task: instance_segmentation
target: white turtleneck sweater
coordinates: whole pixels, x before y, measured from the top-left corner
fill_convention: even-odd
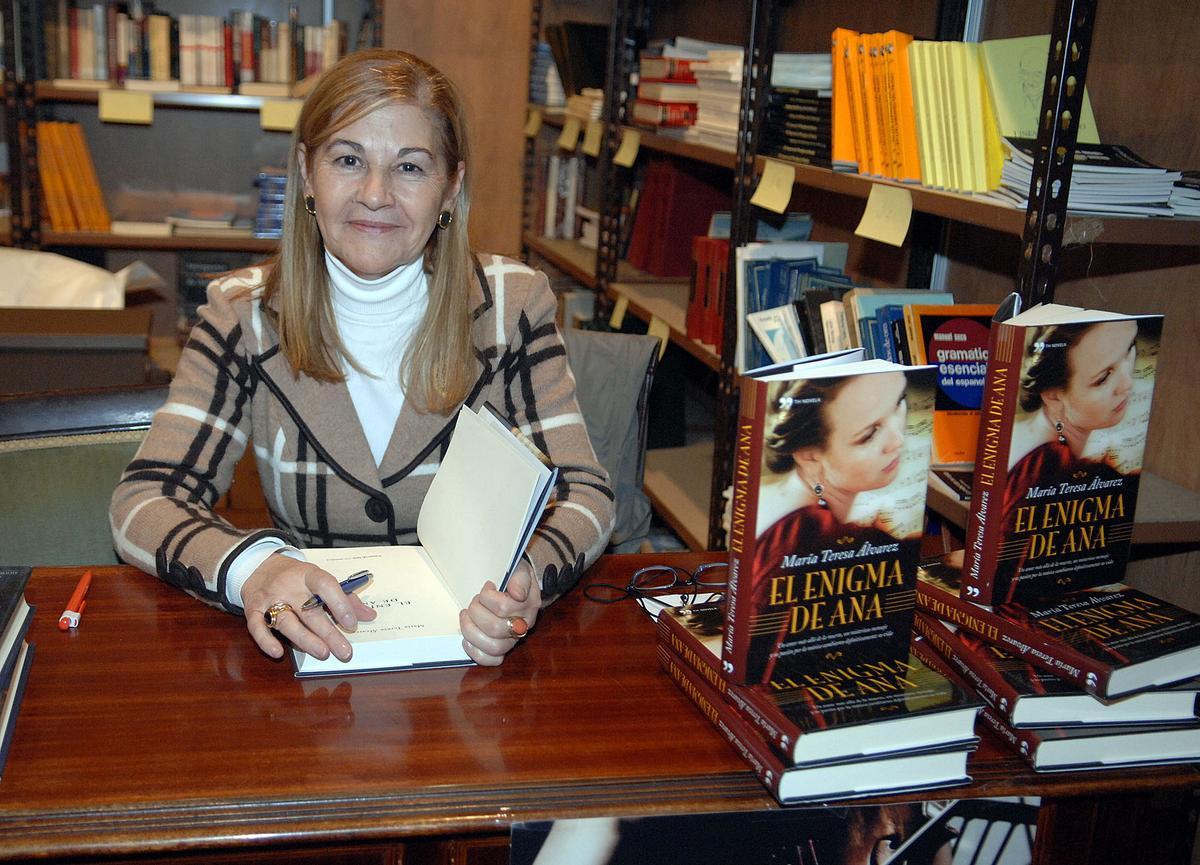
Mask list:
[[[427,307],[428,287],[422,259],[401,266],[379,279],[365,281],[326,250],[325,258],[332,289],[333,311],[341,340],[362,371],[342,358],[342,368],[355,409],[377,465],[382,462],[404,402],[404,393],[399,380],[400,362]],[[277,551],[302,560],[301,552],[275,538],[266,538],[248,547],[231,563],[227,573],[226,595],[231,603],[242,606],[241,591],[246,580],[267,557]]]

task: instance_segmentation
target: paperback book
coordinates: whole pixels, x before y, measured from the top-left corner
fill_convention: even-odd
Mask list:
[[[452,438],[418,514],[417,533],[421,545],[307,549],[304,556],[340,580],[365,569],[373,576],[359,597],[379,615],[346,634],[354,653],[346,663],[331,655],[323,661],[292,648],[296,676],[339,675],[406,668],[466,665],[473,663],[463,648],[458,616],[487,580],[493,582],[502,590],[515,569],[550,496],[557,474],[522,436],[507,424],[486,404],[477,412],[465,407],[460,410]],[[471,540],[464,543],[463,526],[471,527]]]
[[[993,324],[989,343],[988,374],[982,405],[971,502],[966,535],[963,586],[966,597],[987,605],[1023,601],[1090,586],[1120,582],[1127,564],[1157,366],[1162,323],[1159,315],[1132,316],[1045,303]]]
[[[719,651],[724,618],[724,603],[665,608],[658,616],[658,640],[697,676],[703,679],[789,763],[798,764],[873,757],[878,755],[972,743],[977,705],[974,697],[913,656],[909,646],[901,654],[851,662],[838,658],[802,673],[757,685],[732,685],[721,675]]]
[[[832,658],[877,653],[884,643],[897,653],[906,650],[911,630],[918,553],[922,535],[929,455],[933,378],[931,367],[906,367],[880,360],[841,363],[817,357],[782,374],[741,378],[741,406],[736,441],[730,545],[729,610],[721,657],[727,678],[738,683],[771,681]]]
[[[974,745],[955,745],[923,751],[879,755],[873,758],[791,766],[781,759],[755,730],[699,676],[661,643],[657,649],[660,663],[673,680],[738,752],[764,784],[783,805],[818,800],[839,799],[932,788],[969,783],[965,763]]]
[[[1080,590],[1038,602],[1001,604],[993,608],[973,603],[961,597],[959,579],[961,564],[954,553],[921,565],[916,593],[918,606],[938,618],[977,635],[1020,658],[1099,697],[1107,699],[1200,676],[1200,616],[1128,586],[1117,584]]]
[[[1012,726],[1070,726],[1084,724],[1138,724],[1189,721],[1196,720],[1200,682],[1189,680],[1176,687],[1142,691],[1117,700],[1105,701],[1005,650],[919,611],[915,619],[915,629],[952,669],[956,670],[977,694]]]

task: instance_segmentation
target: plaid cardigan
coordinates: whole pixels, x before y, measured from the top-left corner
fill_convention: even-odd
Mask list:
[[[207,602],[240,614],[225,598],[226,570],[237,554],[262,537],[274,536],[300,547],[413,544],[418,511],[447,446],[455,415],[422,414],[406,401],[381,465],[376,465],[345,383],[326,383],[293,373],[259,304],[263,269],[250,268],[215,281],[182,356],[165,405],[157,411],[148,435],[114,491],[109,515],[116,549],[121,558]],[[543,275],[510,258],[483,255],[473,285],[474,382],[465,403],[475,408],[487,401],[530,437],[561,470],[555,496],[526,551],[548,600],[566,590],[604,549],[614,520],[613,497],[605,470],[598,464],[575,399],[575,384],[555,322],[556,303]],[[248,532],[231,527],[211,509],[231,483],[234,467],[251,440],[263,489],[275,528]],[[251,298],[234,296],[246,288],[255,289]],[[463,526],[463,542],[470,542],[471,526]]]

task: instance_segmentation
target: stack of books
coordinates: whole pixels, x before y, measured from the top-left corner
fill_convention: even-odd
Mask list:
[[[537,44],[531,70],[530,97],[531,102],[549,107],[563,107],[566,102],[566,95],[549,44],[540,40]]]
[[[1175,182],[1169,201],[1174,214],[1184,216],[1200,216],[1200,171],[1184,170],[1180,179]]]
[[[1200,676],[1200,616],[1121,583],[1129,556],[1163,324],[1161,315],[1128,315],[1044,303],[1013,316],[1000,313],[992,324],[964,549],[924,565],[917,587],[918,631],[987,703],[983,721],[1039,770],[1075,769],[1200,760],[1200,724],[1196,717],[1196,683],[1161,689]]]
[[[630,106],[630,116],[633,123],[663,129],[678,129],[695,124],[698,114],[697,103],[698,87],[695,71],[707,61],[643,53],[639,60],[637,95]]]
[[[30,574],[29,567],[0,566],[0,629],[0,773],[4,769],[35,647],[25,639],[35,608],[26,601],[24,593]]]
[[[1197,718],[1200,677],[1200,617],[1128,586],[1117,584],[1076,591],[1038,601],[987,607],[961,598],[959,572],[952,561],[940,560],[924,565],[919,579],[917,629],[940,656],[986,702],[981,717],[985,725],[1018,751],[1036,771],[1098,769],[1119,766],[1200,761],[1200,722]]]
[[[1068,198],[1068,209],[1077,212],[1129,216],[1172,216],[1174,212],[1171,202],[1177,188],[1175,184],[1183,179],[1182,172],[1163,168],[1145,160],[1123,145],[1090,144],[1080,143],[1076,147]],[[1009,154],[1003,166],[1000,193],[1021,208],[1026,208],[1038,143],[1032,139],[1012,138],[1006,140]]]
[[[740,104],[743,52],[739,49],[713,49],[707,52],[706,64],[694,70],[697,86],[697,116],[695,124],[686,128],[683,134],[684,140],[731,152],[736,152]]]
[[[862,360],[861,349],[786,363],[740,378],[741,407],[732,514],[728,595],[725,608],[701,605],[664,611],[658,618],[659,659],[671,676],[784,803],[945,786],[967,781],[966,760],[975,745],[976,698],[921,659],[913,633],[917,558],[921,540],[929,450],[928,408],[933,369]],[[873,469],[851,479],[832,442],[865,424],[879,449]],[[804,431],[829,427],[806,440]]]
[[[254,236],[262,238],[277,238],[281,236],[284,216],[284,206],[287,176],[285,168],[268,166],[261,169],[254,180],[259,192],[259,198],[254,223]]]

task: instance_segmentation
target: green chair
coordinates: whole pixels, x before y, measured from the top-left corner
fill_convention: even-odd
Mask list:
[[[108,510],[111,493],[148,430],[154,411],[165,402],[167,386],[153,385],[0,396],[0,564],[65,565],[117,564],[109,527]]]

